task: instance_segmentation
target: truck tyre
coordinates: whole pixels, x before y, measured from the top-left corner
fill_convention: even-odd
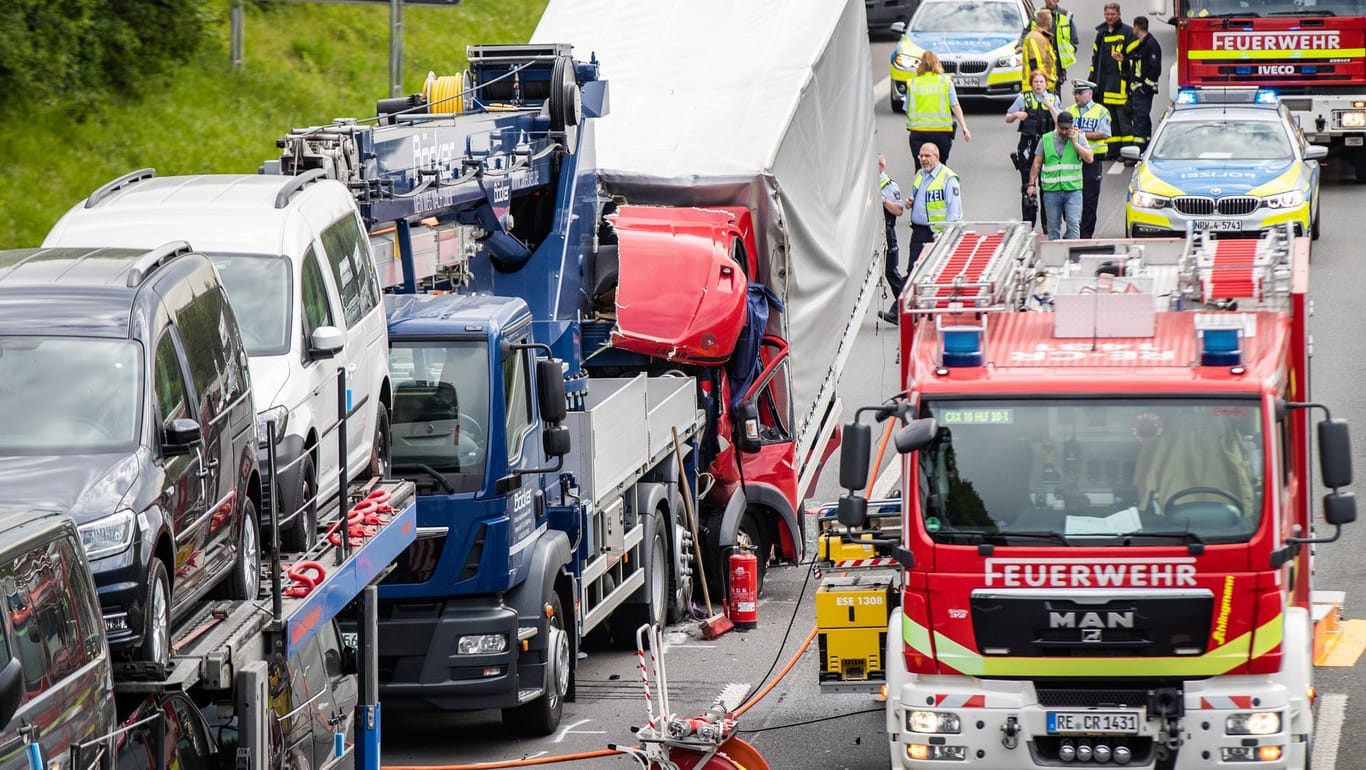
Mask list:
[[[316,471],[311,455],[305,454],[300,463],[297,488],[295,495],[281,496],[286,500],[295,501],[300,507],[298,514],[292,523],[282,533],[282,550],[298,552],[306,551],[317,542],[317,488]],[[293,512],[281,511],[282,515]]]
[[[258,514],[254,502],[248,497],[244,502],[242,513],[242,520],[238,535],[237,551],[232,570],[222,583],[217,586],[214,593],[221,598],[232,600],[256,600],[260,586],[261,549],[260,547]]]
[[[642,550],[642,568],[645,574],[644,603],[624,604],[616,609],[609,618],[613,644],[617,649],[636,650],[636,631],[643,624],[654,624],[663,628],[667,621],[665,613],[668,604],[669,578],[669,563],[667,543],[663,530],[663,516],[658,512],[652,524],[647,525],[651,533]]]
[[[552,733],[557,729],[562,717],[564,699],[569,693],[572,674],[572,653],[568,634],[565,628],[562,606],[558,593],[551,593],[552,614],[548,622],[549,637],[547,641],[546,662],[548,677],[547,689],[539,698],[525,705],[502,710],[502,720],[506,731],[519,736],[544,736]]]
[[[370,469],[372,475],[381,478],[392,478],[391,446],[390,441],[390,420],[387,406],[381,401],[377,407],[375,430],[372,446]]]
[[[136,653],[136,659],[166,666],[169,665],[170,629],[170,585],[166,568],[160,559],[152,558],[147,581],[147,593],[144,601],[143,614],[143,639]]]

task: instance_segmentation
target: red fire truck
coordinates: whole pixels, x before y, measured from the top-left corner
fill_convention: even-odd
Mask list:
[[[1294,114],[1309,142],[1326,145],[1353,163],[1357,181],[1366,181],[1366,22],[1366,0],[1154,0],[1153,16],[1167,19],[1176,26],[1177,52],[1172,93],[1179,87],[1232,85],[1274,88]]]
[[[898,768],[1031,767],[1110,764],[1170,770],[1250,761],[1263,768],[1305,768],[1311,751],[1315,623],[1319,618],[1310,585],[1310,543],[1330,542],[1355,515],[1347,425],[1308,399],[1308,242],[1281,228],[1252,241],[1194,233],[1189,239],[1038,242],[1025,224],[951,225],[921,259],[900,300],[904,392],[869,412],[900,422],[891,436],[902,455],[901,503],[885,531],[869,525],[869,502],[858,494],[866,481],[870,424],[846,425],[837,532],[900,562],[884,637],[886,654],[847,669],[885,688],[891,765]],[[1334,535],[1314,531],[1310,411],[1322,412],[1316,431],[1324,495],[1322,517]]]

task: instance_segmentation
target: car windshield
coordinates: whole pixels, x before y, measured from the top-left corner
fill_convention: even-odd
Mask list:
[[[290,263],[287,258],[276,256],[220,254],[210,257],[221,276],[233,307],[247,353],[253,356],[282,355],[288,352],[292,301]]]
[[[1260,406],[1253,400],[1158,400],[1097,400],[927,401],[921,414],[937,418],[937,437],[919,456],[919,495],[925,528],[938,542],[967,544],[987,542],[1049,546],[1112,545],[1247,541],[1256,529],[1262,513],[1263,436]]]
[[[1155,140],[1151,158],[1155,160],[1291,160],[1294,155],[1285,127],[1278,122],[1218,120],[1202,121],[1168,121]]]
[[[1268,17],[1273,16],[1311,16],[1318,15],[1359,16],[1366,15],[1366,0],[1179,0],[1179,15],[1190,18],[1236,15]]]
[[[139,440],[143,382],[140,345],[130,340],[13,336],[0,338],[0,399],[0,454],[130,452]]]
[[[443,476],[456,492],[477,491],[482,483],[486,456],[489,403],[489,367],[486,342],[480,338],[466,341],[391,341],[390,372],[394,389],[391,429],[393,442],[392,461],[398,469],[407,473],[403,465],[424,465]]]
[[[936,2],[923,5],[914,17],[909,28],[908,33],[939,33],[950,32],[957,33],[1018,34],[1025,24],[1017,3],[1011,2],[979,2],[968,0],[963,2]]]

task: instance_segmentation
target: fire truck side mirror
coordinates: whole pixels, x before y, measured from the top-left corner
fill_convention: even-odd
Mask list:
[[[1335,490],[1350,485],[1352,481],[1351,450],[1348,423],[1344,420],[1330,418],[1320,421],[1317,425],[1317,432],[1322,484]]]
[[[1357,516],[1354,493],[1349,492],[1336,492],[1323,496],[1323,509],[1325,521],[1330,525],[1339,526],[1354,522]]]
[[[937,434],[937,421],[932,417],[914,419],[903,427],[897,430],[893,437],[898,453],[905,454],[927,447]]]
[[[855,422],[845,424],[843,430],[843,442],[840,466],[840,486],[853,492],[863,489],[867,482],[870,455],[871,429],[867,424]]]

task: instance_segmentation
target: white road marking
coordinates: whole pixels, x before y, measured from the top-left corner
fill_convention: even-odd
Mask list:
[[[1115,161],[1107,173],[1110,175],[1117,175],[1122,173],[1127,170],[1122,161]]]
[[[1311,763],[1315,770],[1335,770],[1348,696],[1344,694],[1322,694],[1318,709],[1318,717],[1315,727],[1315,735]]]
[[[599,731],[575,730],[575,728],[593,721],[590,719],[584,719],[564,727],[556,737],[553,742],[558,743],[562,742],[565,737],[570,734],[605,734],[605,731]]]
[[[875,103],[879,101],[884,100],[890,97],[891,77],[887,76],[877,83],[874,87],[874,92]]]

